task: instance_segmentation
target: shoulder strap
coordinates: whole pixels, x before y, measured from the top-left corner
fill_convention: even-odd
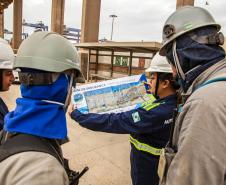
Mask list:
[[[44,139],[36,136],[25,134],[18,134],[13,136],[7,140],[1,145],[0,146],[0,162],[13,155],[18,153],[30,151],[35,151],[40,152],[47,153],[53,156],[63,165],[63,158],[60,146],[58,145],[57,141],[48,139]]]
[[[199,86],[196,90],[209,84],[217,82],[226,81],[226,77],[218,77],[220,78],[215,78],[204,83]]]
[[[197,90],[205,86],[213,83],[218,82],[226,81],[226,77],[217,77],[219,78],[215,78],[207,81],[197,87],[193,90],[191,94],[187,95],[183,95],[182,98],[183,105],[185,103],[192,93],[193,93]]]

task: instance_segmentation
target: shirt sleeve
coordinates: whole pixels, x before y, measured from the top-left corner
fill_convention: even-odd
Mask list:
[[[158,103],[147,109],[142,108],[134,109],[130,111],[120,113],[102,114],[97,114],[91,113],[87,114],[83,114],[77,110],[74,110],[71,115],[71,118],[78,122],[82,126],[91,130],[112,133],[126,134],[133,133],[149,133],[154,132],[160,129],[166,125],[163,124],[167,123],[168,124],[172,118],[173,111],[173,107],[171,104],[170,106],[165,103]]]

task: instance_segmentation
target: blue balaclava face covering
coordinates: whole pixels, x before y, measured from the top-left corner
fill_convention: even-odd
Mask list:
[[[220,46],[216,45],[205,44],[201,44],[193,40],[188,33],[176,39],[176,50],[180,65],[185,75],[185,80],[184,80],[179,77],[179,82],[181,85],[184,91],[188,91],[187,90],[197,76],[214,64],[221,60],[225,57],[225,52]],[[201,28],[193,31],[193,33],[199,36],[209,35],[212,34],[217,31],[215,27],[204,27],[206,28]],[[172,47],[169,47],[171,48],[167,50],[166,58],[167,57],[169,61],[171,61],[175,66]]]
[[[30,86],[21,85],[21,92],[22,98],[18,98],[16,101],[17,106],[16,106],[15,110],[6,115],[4,129],[10,132],[16,132],[35,135],[37,136],[55,139],[63,139],[67,137],[66,119],[65,114],[64,105],[68,91],[69,79],[65,74],[60,74],[57,80],[53,84],[49,85],[28,85]]]

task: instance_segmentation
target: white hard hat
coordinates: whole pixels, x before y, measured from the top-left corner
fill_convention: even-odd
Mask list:
[[[159,53],[159,51],[153,58],[149,67],[149,68],[146,69],[145,72],[149,72],[154,73],[154,72],[169,73],[173,73],[172,69],[170,65],[167,61],[166,57],[160,56]]]
[[[10,45],[9,45],[7,41],[1,38],[0,39],[0,69],[12,69],[13,67],[14,58],[14,54],[12,49]]]

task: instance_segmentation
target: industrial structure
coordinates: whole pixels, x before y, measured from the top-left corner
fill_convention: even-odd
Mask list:
[[[48,26],[44,25],[45,24],[41,21],[37,23],[28,23],[24,20],[26,19],[23,19],[22,26],[25,26],[34,28],[36,30],[44,31],[48,31]]]
[[[81,33],[81,29],[74,28],[68,27],[65,26],[64,30],[62,34],[63,36],[69,40],[75,41],[77,43],[81,42],[80,41]]]
[[[81,40],[81,42],[98,42],[99,26],[100,8],[101,0],[94,0],[90,1],[88,0],[83,0],[83,7],[82,26],[82,30],[72,30],[72,28],[67,28],[65,33],[64,20],[64,14],[65,0],[52,0],[51,25],[51,31],[58,32],[56,33],[64,34],[67,36],[76,36],[77,40]],[[0,0],[0,36],[3,37],[4,33],[4,9],[8,8],[8,6],[13,2],[13,48],[17,50],[22,40],[21,36],[22,34],[23,19],[22,18],[23,0]],[[80,37],[80,31],[82,36]]]
[[[77,42],[81,42],[81,44],[75,45],[80,48],[87,49],[87,47],[89,52],[82,50],[81,55],[81,64],[82,70],[87,79],[90,76],[86,75],[90,72],[89,63],[92,53],[93,47],[92,42],[95,46],[94,49],[97,56],[99,56],[98,52],[101,51],[98,49],[107,50],[111,53],[107,55],[113,56],[111,60],[110,68],[113,72],[113,63],[116,59],[114,56],[114,52],[117,51],[116,47],[101,47],[95,47],[99,44],[98,40],[99,30],[100,14],[101,4],[101,0],[83,0],[82,11],[82,20],[81,29],[68,28],[64,26],[64,18],[65,0],[52,0],[51,19],[51,31],[53,31],[63,35],[67,38],[74,40]],[[4,9],[8,7],[13,2],[13,30],[12,32],[13,36],[12,45],[16,52],[22,40],[22,26],[33,26],[37,28],[40,25],[29,23],[23,23],[22,16],[23,0],[0,0],[0,36],[3,37],[4,33]],[[176,8],[178,8],[187,5],[194,5],[194,0],[176,0]],[[131,61],[131,54],[134,50],[134,48],[127,48],[127,52],[129,53],[128,60]],[[132,65],[128,67],[128,75],[133,74]],[[160,46],[158,42],[158,47],[148,51],[153,54]],[[45,25],[41,25],[40,29],[45,30],[49,28],[43,27]],[[94,74],[98,74],[98,71],[95,67]],[[118,47],[123,43],[118,43]],[[137,43],[137,45],[142,45],[142,43]],[[95,64],[95,66],[99,66],[99,64]],[[87,43],[84,46],[83,43]],[[90,47],[87,46],[90,45]]]
[[[4,9],[8,8],[8,6],[14,1],[12,0],[1,0],[0,3],[0,37],[3,37],[4,35]]]
[[[155,54],[160,48],[161,44],[157,42],[98,42],[91,43],[81,43],[75,44],[76,47],[88,50],[88,60],[86,64],[85,71],[82,72],[86,76],[87,80],[95,78],[97,79],[101,78],[102,79],[110,79],[125,76],[139,74],[143,73],[145,68],[149,66],[152,58]]]
[[[194,0],[177,0],[176,4],[176,8],[180,8],[180,7],[188,5],[193,6],[194,6]]]
[[[98,42],[99,26],[101,0],[93,0],[91,1],[87,0],[83,0],[82,14],[81,37],[81,42]],[[9,7],[8,6],[12,3],[13,3],[13,37],[14,49],[18,48],[19,45],[21,41],[22,25],[23,24],[22,15],[23,0],[1,0],[0,3],[0,36],[3,36],[4,32],[4,9]],[[64,30],[64,16],[65,0],[52,0],[51,26],[51,30],[58,33],[62,34]],[[186,5],[194,5],[194,0],[177,0],[177,8]]]

